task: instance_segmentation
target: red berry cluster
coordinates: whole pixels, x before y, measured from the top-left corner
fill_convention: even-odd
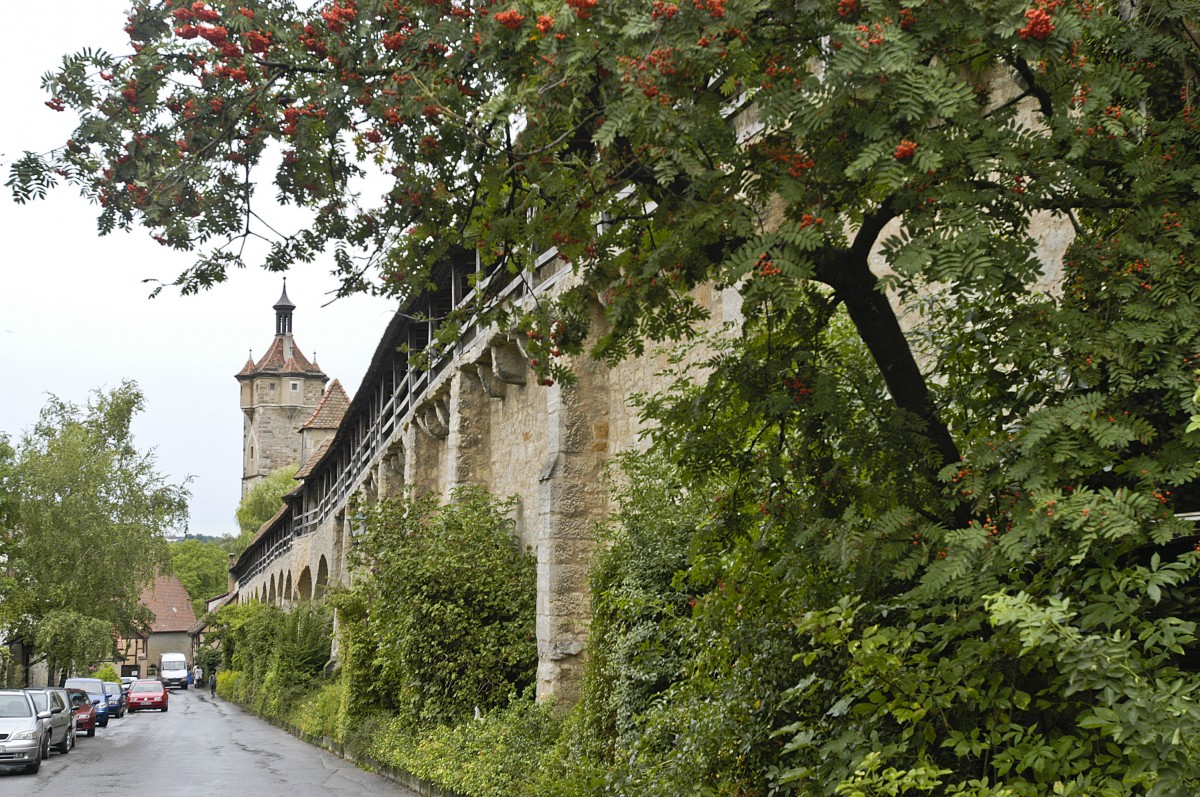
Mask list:
[[[385,48],[390,51],[395,51],[401,49],[407,42],[409,38],[408,34],[404,32],[395,32],[382,35],[382,41]]]
[[[1045,41],[1055,29],[1052,19],[1053,11],[1063,4],[1063,0],[1035,0],[1035,7],[1026,11],[1024,16],[1027,20],[1026,26],[1017,30],[1019,36],[1023,39],[1033,39],[1039,41]]]
[[[893,154],[897,160],[906,160],[912,158],[917,149],[917,143],[904,138],[896,147]]]
[[[247,71],[241,67],[231,67],[222,63],[214,69],[214,73],[219,77],[226,77],[235,82],[240,84],[244,84],[248,82]]]
[[[575,10],[577,18],[582,19],[589,19],[596,5],[597,0],[566,0],[567,5]]]
[[[788,173],[791,178],[800,178],[805,172],[814,167],[815,163],[812,158],[803,153],[797,152],[781,152],[775,156],[775,160],[784,164],[788,167]]]
[[[872,46],[878,46],[883,44],[885,40],[883,27],[879,22],[872,25],[860,24],[855,26],[856,30],[863,35],[855,37],[855,41],[864,49],[868,49]]]
[[[509,9],[495,14],[493,17],[500,25],[510,30],[516,30],[526,18],[524,15],[513,9]]]
[[[812,395],[813,391],[809,385],[798,377],[785,377],[783,381],[785,386],[791,395],[794,403],[801,403]]]
[[[723,19],[726,13],[725,8],[726,0],[693,0],[695,7],[700,10],[708,12],[712,19]]]
[[[283,114],[284,122],[280,129],[285,136],[294,136],[297,132],[299,123],[302,117],[310,117],[319,119],[323,119],[327,112],[322,108],[317,108],[314,104],[310,103],[302,108],[297,108],[293,107],[284,109]]]
[[[782,273],[780,269],[774,264],[768,253],[764,252],[760,254],[754,268],[760,277],[770,277],[778,275]]]
[[[546,33],[553,27],[554,21],[552,16],[548,15],[539,15],[537,18],[537,28],[540,33]]]
[[[326,46],[320,37],[320,33],[311,23],[306,23],[298,37],[299,42],[311,53],[319,60],[323,60],[329,54]]]
[[[340,33],[344,31],[346,25],[354,21],[357,15],[357,9],[352,0],[344,6],[339,6],[336,2],[328,8],[321,12],[321,16],[325,21],[329,30],[334,33]]]
[[[663,0],[653,0],[651,15],[652,19],[657,20],[661,19],[668,20],[672,18],[678,13],[679,9],[677,5],[673,3],[664,2]]]
[[[271,47],[271,34],[267,32],[252,30],[244,34],[243,37],[250,52],[258,54],[264,53]]]
[[[180,22],[186,23],[194,20],[201,22],[215,22],[219,20],[220,16],[217,11],[206,7],[205,3],[197,1],[193,3],[190,7],[183,7],[176,9],[172,12],[172,16]]]
[[[839,0],[837,7],[837,13],[842,17],[847,17],[858,14],[860,9],[858,0]]]

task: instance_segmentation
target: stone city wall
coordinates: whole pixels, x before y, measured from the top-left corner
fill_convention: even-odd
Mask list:
[[[387,439],[380,440],[371,463],[347,493],[369,501],[411,490],[447,497],[457,485],[480,484],[498,497],[516,496],[515,520],[520,543],[533,551],[537,564],[536,634],[539,658],[537,690],[540,700],[552,697],[569,704],[578,694],[589,625],[588,571],[595,545],[595,528],[610,512],[609,496],[602,477],[605,462],[621,451],[642,447],[637,409],[629,407],[629,396],[667,387],[659,374],[668,363],[666,353],[655,351],[612,368],[584,357],[570,363],[579,379],[574,386],[539,386],[517,342],[495,329],[462,344],[457,355],[431,382]],[[273,600],[286,606],[300,598],[301,572],[317,573],[320,557],[327,559],[331,584],[349,579],[346,541],[351,535],[343,501],[338,510],[327,514],[313,529],[296,535],[261,571],[238,584],[240,600]],[[712,310],[711,329],[741,320],[737,292],[703,289],[699,297]],[[369,396],[375,387],[365,379],[358,395]],[[343,425],[359,422],[349,413]],[[320,499],[310,495],[310,507]]]

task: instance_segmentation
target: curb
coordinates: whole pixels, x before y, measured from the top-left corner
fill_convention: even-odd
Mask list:
[[[226,700],[225,702],[238,707],[242,711],[251,714],[309,744],[323,749],[346,761],[370,770],[424,797],[466,797],[458,793],[425,781],[408,772],[380,762],[369,756],[363,755],[356,755],[346,749],[343,744],[327,736],[316,737],[305,734],[297,727],[289,723],[257,713],[235,702]]]

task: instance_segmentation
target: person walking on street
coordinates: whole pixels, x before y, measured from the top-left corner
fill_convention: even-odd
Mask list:
[[[211,696],[215,697],[215,693],[217,682],[216,673],[212,672],[209,676],[208,683],[210,691]]]

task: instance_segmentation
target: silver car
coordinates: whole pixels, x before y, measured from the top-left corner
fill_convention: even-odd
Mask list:
[[[70,698],[64,689],[56,687],[47,687],[43,688],[27,687],[24,691],[30,694],[38,712],[50,711],[52,717],[42,723],[49,729],[50,737],[49,745],[62,754],[68,753],[73,745],[76,733],[74,711]]]
[[[50,740],[44,722],[52,717],[51,711],[38,712],[30,695],[20,690],[0,690],[0,768],[23,768],[26,773],[32,774],[38,772],[43,757],[48,755]]]

